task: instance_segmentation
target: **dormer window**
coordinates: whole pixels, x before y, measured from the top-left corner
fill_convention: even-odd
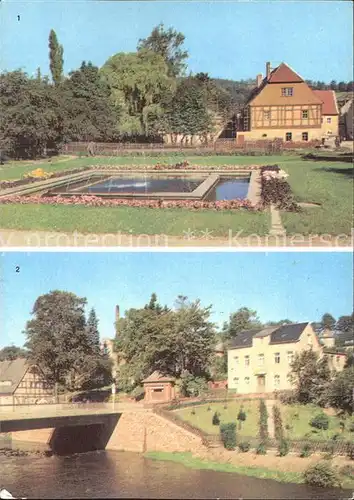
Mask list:
[[[293,87],[285,87],[281,89],[281,95],[284,97],[288,97],[293,96]]]

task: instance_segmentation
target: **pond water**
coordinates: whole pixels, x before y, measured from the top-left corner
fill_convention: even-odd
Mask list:
[[[174,178],[158,178],[144,179],[143,177],[135,178],[111,178],[88,187],[82,189],[84,192],[93,194],[100,193],[125,193],[148,194],[156,192],[174,192],[178,193],[191,192],[197,188],[203,181],[202,179],[193,179],[180,177]]]
[[[207,200],[212,201],[228,200],[239,199],[245,199],[247,196],[249,185],[249,178],[234,178],[224,179],[222,178],[218,183],[212,190],[207,197]]]
[[[175,177],[156,177],[144,178],[143,176],[119,177],[98,176],[77,182],[69,182],[62,186],[50,190],[50,195],[55,195],[63,193],[100,195],[102,194],[119,195],[124,197],[124,194],[134,195],[139,195],[143,194],[148,195],[154,193],[175,193],[178,200],[178,193],[191,193],[205,180],[201,178],[200,179],[177,176]],[[237,178],[221,178],[217,184],[210,190],[205,199],[211,201],[239,199],[246,199],[249,185],[249,178]]]
[[[216,499],[258,499],[318,499],[325,500],[351,497],[349,491],[319,489],[301,485],[278,483],[274,481],[247,477],[237,474],[207,470],[194,470],[172,462],[155,461],[134,453],[122,452],[107,452],[104,451],[73,455],[66,457],[8,457],[0,456],[0,489],[5,488],[17,497],[36,498],[143,498]]]

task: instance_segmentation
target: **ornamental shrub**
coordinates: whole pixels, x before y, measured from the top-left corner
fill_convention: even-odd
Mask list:
[[[309,467],[305,470],[304,475],[305,483],[314,486],[326,488],[337,487],[341,487],[340,480],[336,472],[329,463],[325,462],[320,462],[315,465]]]
[[[244,442],[240,442],[238,446],[241,452],[248,452],[250,449],[250,442],[248,441],[242,441]]]
[[[229,450],[234,450],[236,447],[236,424],[233,422],[228,422],[230,423],[225,423],[220,426],[220,431],[221,439],[223,443],[225,448]]]
[[[220,425],[220,420],[218,412],[215,412],[212,418],[212,424],[215,425]]]
[[[310,422],[310,425],[315,428],[320,429],[327,430],[329,426],[329,418],[326,414],[322,413],[318,413]]]
[[[260,442],[256,449],[256,454],[261,455],[266,455],[267,453],[267,446],[266,442]]]
[[[302,448],[300,455],[300,457],[305,458],[310,456],[312,452],[311,445],[308,443],[306,443]]]
[[[275,438],[280,441],[283,439],[284,435],[283,424],[280,409],[278,406],[274,405],[273,408],[274,431]]]
[[[289,442],[286,440],[282,438],[279,442],[278,449],[279,456],[286,456],[289,452]]]
[[[265,402],[262,398],[260,401],[259,408],[259,436],[262,442],[263,442],[267,441],[269,437],[268,430],[268,413]]]

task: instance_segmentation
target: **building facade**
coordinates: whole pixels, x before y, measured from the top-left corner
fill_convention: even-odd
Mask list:
[[[270,140],[281,139],[285,142],[306,142],[323,139],[329,136],[338,136],[338,110],[334,91],[314,91],[309,86],[299,75],[286,64],[282,63],[274,69],[267,62],[265,79],[262,75],[257,75],[257,86],[251,94],[244,108],[241,123],[241,129],[237,134],[238,142],[265,139]]]
[[[36,365],[29,363],[25,358],[20,358],[10,361],[0,361],[0,405],[5,405],[7,404],[14,405],[42,403],[54,402],[54,388],[46,379],[41,369]]]
[[[246,331],[238,335],[232,342],[228,350],[228,388],[235,390],[240,394],[269,393],[277,391],[290,390],[292,387],[290,375],[292,362],[297,354],[306,349],[312,349],[320,355],[324,356],[324,349],[310,323],[293,324]],[[337,354],[328,352],[326,356],[329,361],[329,366],[333,369],[339,370],[343,369],[346,358]],[[339,362],[336,356],[340,357]]]

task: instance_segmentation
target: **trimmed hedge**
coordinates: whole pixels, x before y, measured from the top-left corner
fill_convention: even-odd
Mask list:
[[[236,447],[237,442],[236,437],[236,423],[232,422],[227,423],[221,424],[220,429],[220,436],[225,448],[229,450],[234,450]]]

